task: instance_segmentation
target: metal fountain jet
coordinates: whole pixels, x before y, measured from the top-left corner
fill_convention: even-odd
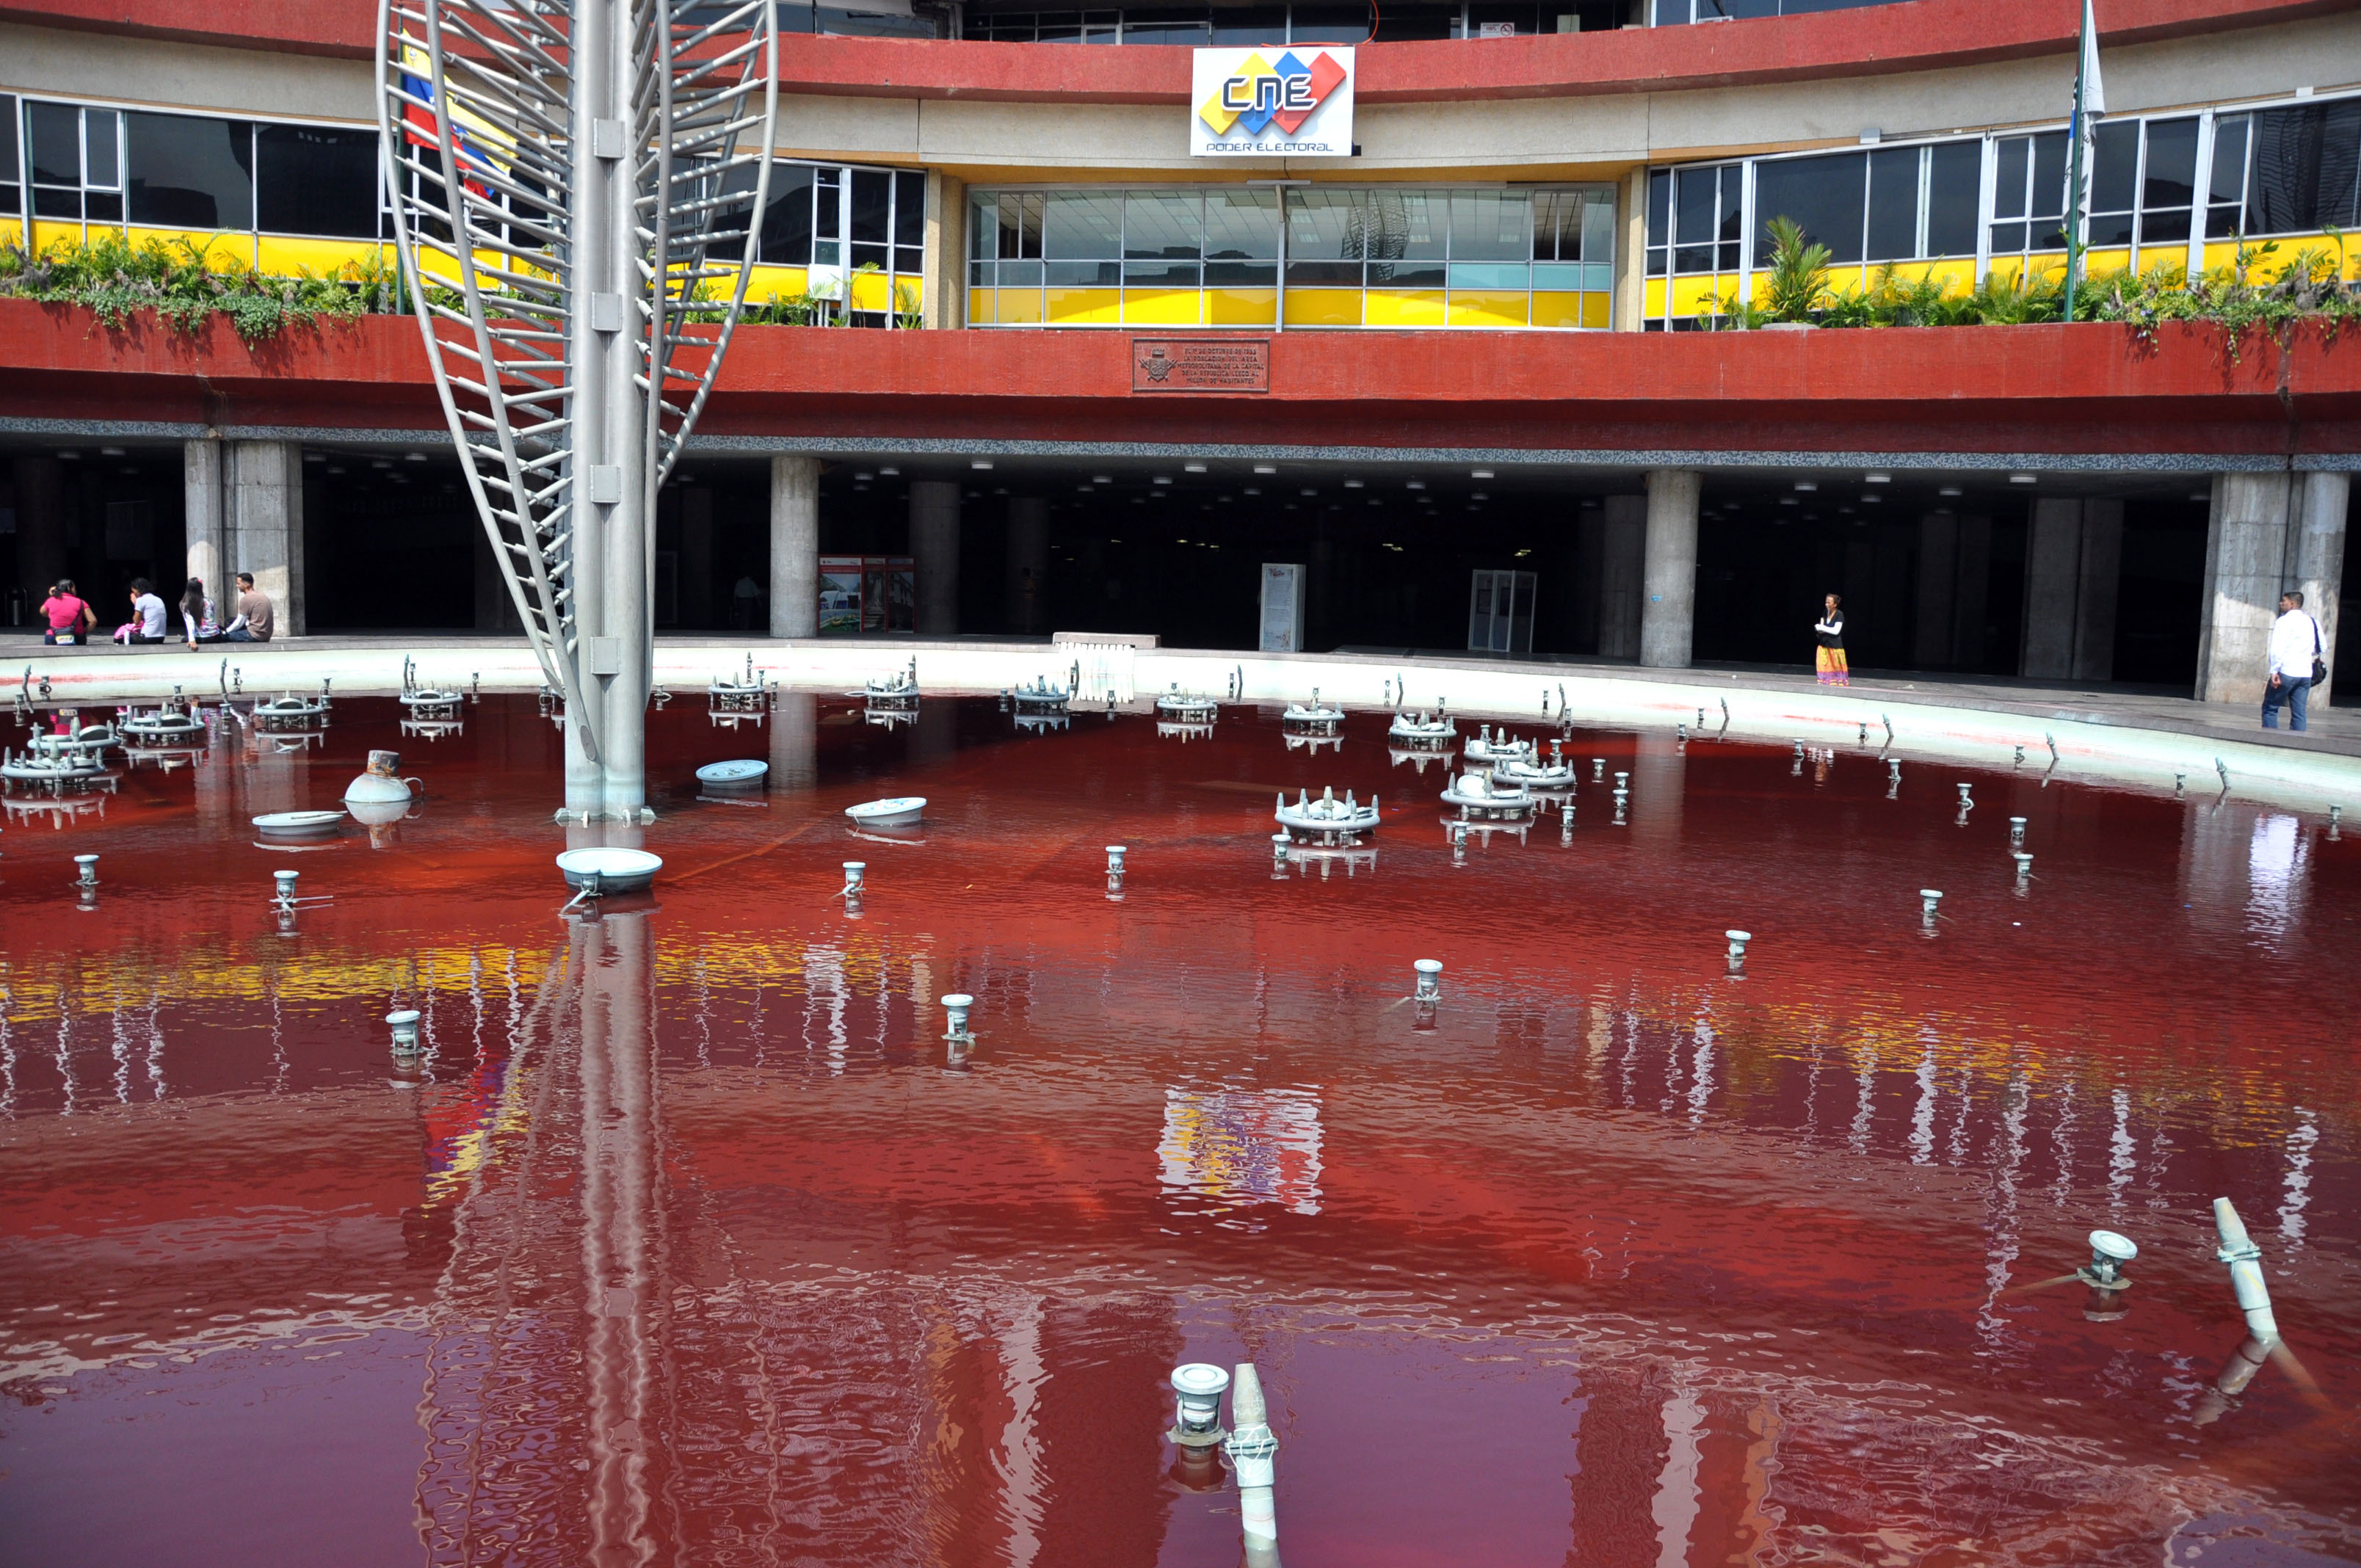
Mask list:
[[[775,0],[378,0],[377,61],[380,137],[401,260],[468,487],[548,686],[564,695],[566,740],[565,820],[645,819],[644,714],[651,688],[655,498],[709,394],[743,303],[756,247],[749,238],[766,205],[776,111]]]

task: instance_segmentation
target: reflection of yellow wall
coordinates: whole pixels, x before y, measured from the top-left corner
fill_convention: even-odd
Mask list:
[[[1360,325],[1362,321],[1362,291],[1357,289],[1290,289],[1284,295],[1285,323],[1289,325]]]
[[[1047,322],[1056,324],[1114,324],[1120,320],[1121,291],[1114,288],[1078,287],[1050,287],[1046,289],[1045,314]]]
[[[1446,323],[1446,297],[1442,290],[1370,290],[1366,297],[1366,324],[1392,328],[1418,328],[1441,326]]]
[[[1452,290],[1449,300],[1448,324],[1455,326],[1503,327],[1528,325],[1531,310],[1530,294],[1524,291],[1481,291]]]

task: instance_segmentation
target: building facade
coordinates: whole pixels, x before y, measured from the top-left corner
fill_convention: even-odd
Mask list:
[[[1309,586],[1296,646],[1456,650],[1678,664],[1803,661],[1820,594],[1846,597],[1860,665],[2249,695],[2278,589],[2302,586],[2333,637],[2341,594],[2345,495],[2361,419],[2361,350],[2313,332],[2236,341],[2203,325],[2146,335],[2120,323],[1731,332],[1769,297],[1777,219],[1825,249],[1824,303],[1911,289],[2034,302],[2064,268],[2078,0],[1626,0],[1046,10],[880,2],[874,9],[783,6],[779,132],[746,333],[659,521],[658,626],[816,633],[820,556],[911,558],[917,633],[1126,630],[1213,645],[1256,645],[1261,563],[1300,563]],[[8,444],[10,620],[63,574],[108,610],[124,580],[258,571],[297,630],[498,626],[505,605],[450,460],[412,326],[386,317],[249,342],[0,298],[0,441]],[[308,0],[198,18],[172,6],[32,0],[0,12],[0,236],[31,269],[60,247],[154,241],[219,267],[382,283],[392,233],[369,67],[373,5]],[[2108,110],[2089,144],[2086,300],[2133,276],[2356,271],[2341,235],[2361,214],[2361,5],[2309,0],[2108,0],[2097,6]],[[1352,116],[1330,148],[1217,129],[1192,74],[1199,49],[1238,51],[1240,71],[1330,73]]]

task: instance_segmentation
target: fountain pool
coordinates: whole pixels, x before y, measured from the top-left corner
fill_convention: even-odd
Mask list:
[[[530,697],[485,696],[432,745],[401,741],[397,701],[342,697],[318,747],[284,751],[219,712],[192,766],[127,774],[99,813],[10,817],[0,857],[0,1536],[18,1561],[67,1563],[1233,1564],[1241,1502],[1227,1464],[1168,1443],[1175,1366],[1253,1361],[1269,1408],[1279,1550],[1290,1565],[2279,1563],[2361,1560],[2361,850],[2316,814],[1914,760],[1896,787],[1872,746],[1811,751],[1579,728],[1575,819],[1448,840],[1438,778],[1389,758],[1386,713],[1350,714],[1336,749],[1290,751],[1279,708],[1233,705],[1185,747],[1142,713],[1026,731],[992,699],[925,698],[913,724],[864,724],[859,698],[784,692],[762,726],[721,726],[686,702],[650,714],[653,826],[555,828],[560,738]],[[256,815],[333,806],[376,746],[422,784],[408,816],[298,844],[258,842]],[[1384,826],[1350,861],[1271,852],[1272,798],[1329,785],[1383,799]],[[2247,1354],[2211,1209],[2229,1196],[2253,1232],[2289,1355]],[[654,888],[567,919],[553,854],[603,842],[662,856]],[[769,762],[766,792],[700,801],[697,767],[755,752]],[[2137,1245],[2120,1292],[2076,1281],[2100,1228]],[[923,794],[926,816],[900,837],[848,825],[848,806]],[[397,1063],[385,1019],[414,1008],[423,1050]],[[972,996],[967,1045],[944,1041],[944,995]],[[302,907],[273,909],[272,872],[302,870]],[[1442,961],[1440,1001],[1411,1001],[1416,959]],[[97,852],[100,885],[78,890],[71,856]]]

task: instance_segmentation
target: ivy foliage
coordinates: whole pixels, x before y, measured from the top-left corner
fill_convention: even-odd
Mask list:
[[[120,330],[144,311],[178,331],[195,331],[215,314],[225,316],[242,339],[251,342],[273,337],[290,328],[406,309],[397,270],[380,250],[324,276],[302,269],[292,277],[269,277],[230,254],[230,240],[149,237],[136,243],[120,234],[99,232],[88,239],[55,242],[35,254],[17,244],[0,244],[0,295],[89,307],[109,329]]]
[[[2126,269],[2086,276],[2077,289],[2077,319],[2124,323],[2147,340],[2167,322],[2207,323],[2225,328],[2233,353],[2249,334],[2277,335],[2314,324],[2333,338],[2345,323],[2361,315],[2361,269],[2348,264],[2343,233],[2331,229],[2328,246],[2306,246],[2282,254],[2279,242],[2238,246],[2234,261],[2191,279],[2182,264],[2160,264],[2136,274]],[[2065,269],[1991,272],[1970,291],[1940,278],[1902,276],[1898,263],[1883,262],[1861,286],[1833,287],[1827,247],[1807,242],[1799,225],[1782,215],[1765,225],[1773,247],[1769,265],[1754,299],[1735,292],[1718,301],[1709,324],[1717,330],[1741,330],[1790,323],[1828,327],[1962,326],[2059,322],[2065,319]]]

